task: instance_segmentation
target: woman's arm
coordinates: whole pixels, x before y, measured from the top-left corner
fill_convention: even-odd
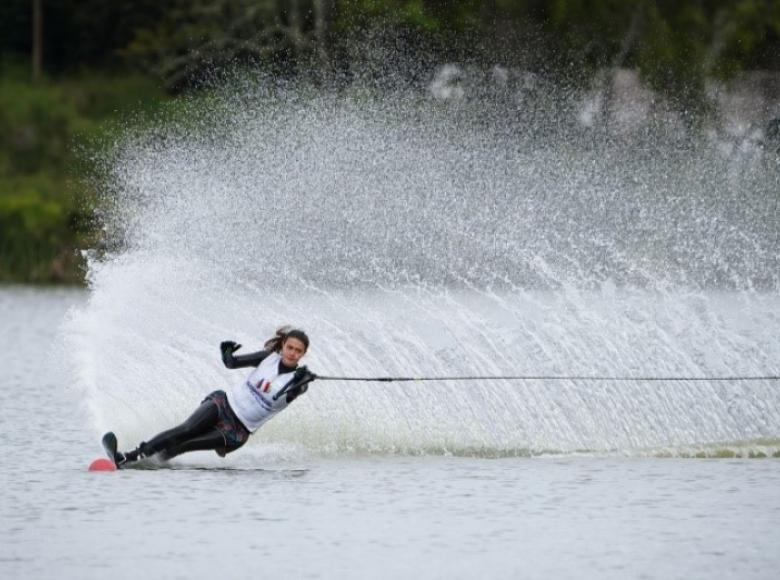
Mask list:
[[[258,365],[271,353],[264,350],[240,356],[234,356],[234,352],[241,348],[241,345],[231,341],[223,341],[220,345],[220,349],[223,362],[226,367],[231,369],[247,367],[253,367]]]

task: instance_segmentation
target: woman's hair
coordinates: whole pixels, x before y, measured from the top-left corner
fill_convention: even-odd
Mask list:
[[[277,329],[274,336],[264,344],[264,350],[272,352],[280,352],[283,344],[288,338],[295,338],[299,340],[304,344],[305,350],[308,350],[309,344],[309,338],[303,330],[295,329],[288,325],[286,325]]]

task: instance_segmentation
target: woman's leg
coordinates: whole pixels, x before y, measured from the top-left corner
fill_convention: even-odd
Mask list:
[[[215,401],[207,400],[201,404],[189,418],[180,425],[157,435],[148,442],[144,442],[135,450],[125,454],[127,461],[135,461],[140,455],[147,456],[166,451],[181,444],[186,441],[194,439],[215,427],[219,418],[219,409]],[[224,437],[221,444],[224,446]]]
[[[162,458],[166,460],[170,459],[180,454],[187,452],[203,450],[213,450],[224,456],[226,452],[227,445],[225,437],[222,432],[216,429],[213,429],[196,437],[166,448],[161,454]]]

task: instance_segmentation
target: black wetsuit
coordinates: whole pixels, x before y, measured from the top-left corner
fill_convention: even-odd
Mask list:
[[[240,447],[249,436],[249,432],[232,411],[223,392],[218,391],[208,396],[188,419],[178,426],[160,433],[147,442],[143,442],[137,449],[119,456],[118,464],[157,454],[167,460],[185,452],[201,450],[214,450],[222,456]],[[314,380],[315,376],[304,367],[288,367],[279,361],[279,374],[295,372],[292,383],[285,393],[288,405],[308,389],[308,383]],[[222,358],[225,366],[231,369],[257,366],[272,352],[264,351],[235,357],[230,348],[225,348],[223,343]],[[241,433],[236,437],[230,438],[226,437],[224,425],[234,423]]]

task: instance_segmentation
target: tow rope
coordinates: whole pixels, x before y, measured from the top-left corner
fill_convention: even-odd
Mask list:
[[[321,381],[327,380],[375,382],[430,381],[461,381],[494,380],[550,381],[601,381],[624,382],[634,381],[651,382],[721,382],[744,381],[775,381],[780,380],[780,376],[772,375],[740,376],[612,376],[586,375],[527,375],[497,376],[484,375],[466,376],[443,376],[435,377],[431,376],[415,377],[368,377],[315,375],[315,380]]]

